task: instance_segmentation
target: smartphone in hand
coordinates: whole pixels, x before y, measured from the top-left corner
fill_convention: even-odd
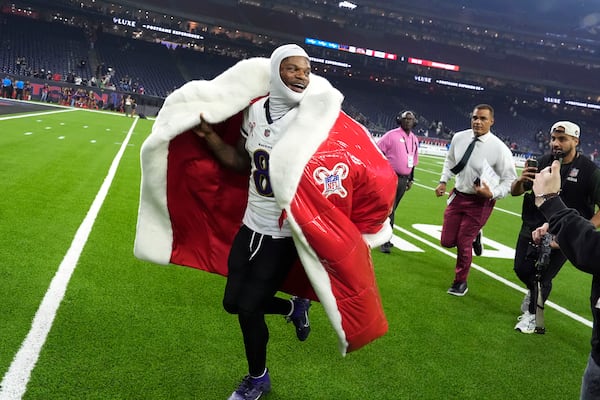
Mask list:
[[[539,172],[538,167],[538,162],[536,159],[530,158],[525,161],[525,168],[532,167],[536,168],[536,173]],[[531,190],[533,185],[532,181],[526,181],[523,186],[525,190]],[[535,177],[531,178],[534,179]]]
[[[527,167],[535,167],[537,170],[538,166],[538,161],[535,159],[527,159],[525,165]]]

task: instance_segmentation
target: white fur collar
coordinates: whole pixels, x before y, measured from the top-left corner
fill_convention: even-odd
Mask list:
[[[155,122],[152,135],[159,135],[162,139],[167,141],[200,123],[200,112],[204,115],[205,120],[211,123],[220,122],[234,115],[248,106],[253,99],[267,94],[269,89],[270,60],[266,58],[252,58],[239,62],[211,81],[193,81],[186,84],[171,94],[166,100]],[[343,95],[328,82],[325,78],[312,74],[310,83],[299,106],[299,111],[286,134],[273,150],[271,156],[271,181],[276,199],[281,207],[285,208],[291,201],[295,193],[305,165],[319,146],[327,137],[340,112]]]
[[[199,124],[201,112],[209,123],[217,123],[225,120],[247,107],[253,99],[266,95],[269,89],[270,73],[270,60],[266,58],[252,58],[238,63],[210,81],[192,81],[173,92],[165,101],[152,128],[152,132],[142,145],[141,158],[143,168],[137,231],[134,252],[138,258],[162,264],[168,264],[170,260],[173,236],[167,205],[167,163],[169,144],[173,138]],[[287,209],[297,189],[304,167],[321,143],[325,140],[339,113],[343,96],[323,78],[312,74],[306,93],[300,104],[295,120],[291,122],[289,131],[273,150],[271,156],[271,181],[277,200],[281,207]]]

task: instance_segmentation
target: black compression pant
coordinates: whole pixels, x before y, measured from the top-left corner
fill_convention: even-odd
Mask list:
[[[244,341],[250,375],[257,376],[262,374],[266,366],[266,351],[269,334],[265,319],[265,314],[273,314],[288,315],[291,310],[291,304],[289,300],[276,297],[275,296],[298,257],[292,237],[274,239],[270,236],[258,234],[243,225],[234,239],[228,261],[228,274],[223,303],[225,309],[228,313],[237,314]]]

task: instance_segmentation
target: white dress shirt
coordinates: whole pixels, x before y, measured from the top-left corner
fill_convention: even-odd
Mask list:
[[[473,187],[475,179],[479,178],[485,181],[489,186],[495,200],[505,197],[510,191],[511,184],[517,177],[515,165],[511,150],[496,136],[491,131],[480,136],[466,165],[455,177],[455,189],[463,193],[472,194],[476,192]],[[475,135],[472,129],[457,132],[453,137],[444,164],[440,182],[448,182],[454,175],[451,170],[461,159]],[[498,178],[497,183],[489,179],[485,179],[491,175],[490,167]]]

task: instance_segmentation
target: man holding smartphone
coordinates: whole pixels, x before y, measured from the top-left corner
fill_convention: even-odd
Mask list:
[[[600,170],[591,160],[576,151],[579,143],[580,129],[578,125],[569,121],[558,121],[551,127],[551,153],[542,156],[537,160],[528,160],[519,178],[514,181],[511,187],[511,195],[516,196],[524,194],[522,209],[522,225],[517,239],[514,263],[514,271],[526,287],[528,291],[521,305],[521,314],[514,329],[520,332],[529,334],[535,332],[535,322],[536,300],[532,295],[536,282],[536,270],[537,248],[531,244],[532,232],[546,223],[546,219],[535,205],[535,195],[531,190],[536,173],[550,165],[555,159],[561,162],[560,172],[562,185],[559,195],[567,207],[576,209],[580,214],[591,221],[596,227],[600,226],[600,211],[596,212],[596,206],[600,207]],[[552,288],[552,281],[566,261],[565,257],[553,241],[549,265],[541,273],[541,289],[543,302],[547,300]]]

